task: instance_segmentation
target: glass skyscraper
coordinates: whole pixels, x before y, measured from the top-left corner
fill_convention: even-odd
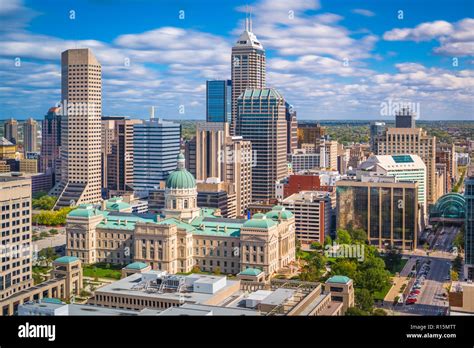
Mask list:
[[[181,125],[176,123],[163,121],[160,119],[153,119],[142,122],[142,124],[135,124],[133,127],[133,150],[134,152],[133,183],[134,190],[145,195],[159,187],[159,182],[165,180],[170,172],[176,169],[177,159],[180,149]]]
[[[232,80],[214,80],[212,81],[206,81],[206,122],[231,122],[232,102]]]

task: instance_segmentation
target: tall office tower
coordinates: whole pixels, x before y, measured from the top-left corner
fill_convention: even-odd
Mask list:
[[[320,141],[319,147],[320,159],[320,168],[328,168],[332,170],[337,170],[338,141],[330,140],[324,136]]]
[[[391,155],[416,154],[420,156],[427,168],[427,205],[436,203],[436,192],[435,167],[436,151],[436,137],[429,136],[426,131],[420,128],[387,128],[386,132],[376,138],[377,155]]]
[[[17,144],[18,142],[18,123],[15,119],[11,118],[4,122],[4,138],[13,143],[13,144]]]
[[[237,112],[238,104],[238,99],[246,89],[256,89],[265,88],[266,84],[266,61],[264,48],[252,31],[252,24],[251,19],[246,19],[245,25],[245,29],[235,44],[232,48],[231,60],[232,96],[232,111],[231,134],[236,135],[235,130],[238,116]]]
[[[320,140],[326,133],[326,128],[321,126],[318,124],[303,124],[298,126],[297,132],[298,144],[299,148],[303,144],[310,144],[319,145]]]
[[[0,175],[0,214],[1,216],[0,225],[2,232],[0,238],[2,247],[2,256],[0,272],[0,301],[5,299],[12,295],[33,285],[32,273],[31,216],[31,196],[32,190],[31,183],[31,179],[18,176],[13,176],[9,174]]]
[[[417,245],[417,237],[419,222],[418,199],[418,183],[413,181],[397,182],[393,176],[383,176],[370,174],[362,176],[357,180],[340,180],[336,182],[337,206],[337,228],[344,229],[351,228],[360,228],[367,232],[369,244],[382,248],[390,245],[406,250],[415,250]]]
[[[121,194],[125,191],[132,190],[133,176],[133,124],[141,124],[141,120],[131,120],[121,116],[104,116],[102,119],[102,186],[105,196]]]
[[[232,105],[232,80],[215,80],[211,81],[206,81],[206,122],[224,122],[231,123]]]
[[[464,183],[465,189],[464,193],[466,202],[466,209],[465,232],[465,248],[464,246],[465,256],[464,260],[465,262],[464,271],[463,273],[465,278],[472,280],[474,280],[474,164],[468,167],[466,179]]]
[[[223,181],[225,180],[225,162],[223,156],[225,148],[226,137],[229,137],[229,126],[227,123],[208,122],[204,123],[198,123],[196,130],[196,180],[205,180],[210,177],[219,178]]]
[[[286,151],[287,147],[286,142],[287,138],[285,101],[281,94],[274,89],[265,88],[263,89],[246,89],[244,93],[238,98],[238,107],[236,127],[236,134],[241,136],[245,140],[251,141],[253,154],[252,181],[252,201],[267,201],[275,198],[275,182],[285,177],[288,172],[287,166]]]
[[[403,108],[397,112],[395,116],[395,127],[398,128],[414,128],[416,127],[415,122],[415,114],[408,108]]]
[[[102,99],[101,90],[102,86],[101,73],[101,66],[90,49],[71,49],[63,52],[61,57],[62,77],[61,81],[62,89],[62,103],[65,108],[61,126],[61,181],[53,188],[52,193],[59,195],[55,208],[85,203],[95,203],[101,201],[101,129]]]
[[[436,164],[444,164],[446,167],[445,185],[444,183],[445,193],[451,192],[453,186],[456,182],[458,178],[458,170],[456,156],[455,145],[446,143],[436,143]]]
[[[115,120],[124,119],[124,117],[102,116],[101,121],[101,181],[102,191],[106,190],[107,186],[108,168],[108,159],[112,152],[112,142],[115,137]]]
[[[26,155],[27,152],[36,152],[37,150],[37,122],[31,118],[28,119],[28,120],[23,123],[23,144],[24,154]]]
[[[151,118],[140,124],[133,125],[133,149],[134,153],[133,176],[133,186],[134,190],[145,196],[151,191],[159,187],[159,182],[167,179],[169,173],[176,169],[177,157],[180,151],[180,145],[181,127],[179,123],[167,122],[160,119]]]
[[[196,151],[196,136],[191,139],[186,141],[184,147],[185,155],[185,159],[186,169],[195,177],[197,176],[196,159],[197,156]]]
[[[301,191],[293,194],[283,200],[281,204],[289,211],[293,213],[295,217],[295,230],[296,238],[303,244],[307,245],[315,242],[324,243],[325,236],[329,235],[331,224],[331,197],[336,195],[328,192],[320,191],[305,191]]]
[[[370,148],[373,153],[377,153],[376,144],[377,144],[376,140],[378,136],[382,136],[385,131],[386,125],[384,122],[371,122],[370,127]]]
[[[42,139],[41,146],[40,167],[40,171],[44,173],[49,169],[52,173],[53,178],[52,179],[54,184],[60,180],[60,157],[59,159],[61,142],[61,111],[60,107],[53,107],[49,109],[42,122]]]
[[[245,140],[240,136],[230,136],[226,138],[225,156],[226,160],[225,181],[235,185],[236,197],[236,208],[237,216],[245,215],[248,207],[252,200],[252,166],[253,160],[252,145],[251,141]]]
[[[291,154],[298,146],[297,131],[298,127],[296,111],[294,110],[293,106],[286,102],[285,105],[286,111],[287,133],[287,154]]]
[[[221,181],[235,186],[237,211],[238,216],[243,215],[251,199],[251,159],[252,151],[251,142],[244,140],[240,137],[236,136],[232,137],[229,133],[229,123],[223,123],[207,122],[197,124],[196,137],[196,176],[197,180],[204,181],[210,178],[217,178]]]

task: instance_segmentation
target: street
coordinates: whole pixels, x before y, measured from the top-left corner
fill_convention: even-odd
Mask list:
[[[459,227],[453,226],[442,226],[436,233],[432,240],[433,244],[428,251],[429,255],[424,251],[418,250],[408,261],[403,269],[400,273],[401,276],[408,276],[415,265],[417,260],[419,260],[418,270],[425,264],[429,264],[430,269],[422,285],[419,295],[415,304],[408,305],[404,303],[393,308],[395,315],[445,315],[448,308],[448,301],[443,295],[446,291],[445,286],[449,281],[452,260],[456,256],[451,252],[453,241],[459,231]]]

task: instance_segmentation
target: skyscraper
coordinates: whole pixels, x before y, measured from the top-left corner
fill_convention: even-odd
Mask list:
[[[59,150],[61,145],[61,116],[60,107],[53,107],[49,109],[42,122],[42,139],[41,146],[40,167],[40,171],[44,173],[49,169],[53,172],[53,184],[60,180],[60,154]]]
[[[36,152],[37,150],[37,122],[31,118],[28,119],[28,120],[23,123],[23,145],[25,156],[27,152]]]
[[[167,179],[169,173],[176,169],[177,157],[180,150],[180,144],[181,128],[180,124],[152,118],[140,124],[133,125],[133,149],[134,153],[133,176],[133,189],[145,195],[159,187],[159,182]]]
[[[0,301],[22,290],[29,288],[33,283],[32,275],[31,220],[31,196],[32,190],[30,178],[18,177],[12,176],[8,174],[0,175],[0,199],[1,215],[0,226],[2,233],[0,237],[2,248],[2,256],[0,272]]]
[[[56,208],[84,203],[95,203],[101,200],[101,129],[102,99],[101,90],[102,86],[101,71],[101,66],[90,49],[71,49],[63,52],[61,57],[62,77],[62,102],[65,110],[61,126],[61,180],[51,192],[59,196]]]
[[[436,197],[435,163],[436,153],[436,137],[427,135],[427,132],[420,128],[388,128],[385,132],[376,138],[376,142],[375,146],[377,151],[376,155],[391,155],[416,154],[420,156],[427,168],[427,204],[434,204],[438,197]]]
[[[232,80],[214,80],[212,81],[206,81],[206,122],[231,122],[232,104]]]
[[[4,123],[4,138],[13,143],[13,144],[17,144],[18,140],[18,122],[14,119],[13,118],[6,120]]]
[[[275,182],[285,177],[288,174],[286,153],[287,147],[287,136],[285,100],[279,92],[274,89],[265,88],[263,89],[246,89],[244,93],[238,98],[238,109],[236,127],[236,134],[242,136],[244,140],[249,140],[252,144],[252,159],[253,163],[252,172],[252,199],[255,201],[265,201],[275,198]]]
[[[382,135],[384,133],[386,124],[383,122],[371,122],[370,127],[370,144],[371,150],[373,153],[377,153],[376,144],[377,144],[376,140],[378,136]]]
[[[472,165],[466,170],[468,171],[466,176],[465,185],[465,192],[464,192],[466,203],[466,210],[465,233],[465,255],[464,278],[474,280],[474,166]]]
[[[217,178],[222,182],[235,187],[231,190],[236,192],[236,213],[238,216],[243,215],[251,199],[252,147],[251,142],[243,139],[237,136],[229,136],[229,123],[221,123],[207,122],[198,124],[196,132],[196,179],[200,181],[204,181],[210,178]]]
[[[140,124],[142,120],[131,120],[121,116],[107,116],[102,118],[102,186],[105,191],[107,196],[120,195],[125,191],[132,190],[133,178],[133,128],[134,124]]]
[[[297,133],[298,125],[297,121],[296,112],[293,107],[293,106],[286,102],[285,105],[286,111],[287,133],[287,154],[290,154],[297,148],[298,144]]]
[[[232,49],[231,75],[232,79],[232,111],[231,134],[235,134],[238,99],[245,89],[255,89],[264,88],[266,84],[266,61],[264,48],[252,31],[252,24],[251,19],[246,19],[245,29]]]

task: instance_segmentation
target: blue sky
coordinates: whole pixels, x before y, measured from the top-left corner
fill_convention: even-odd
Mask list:
[[[313,120],[330,119],[382,119],[381,104],[389,101],[417,103],[420,109],[420,119],[473,119],[474,63],[474,4],[469,0],[434,1],[392,0],[347,1],[337,0],[260,0],[251,2],[190,0],[174,1],[159,0],[33,1],[12,0],[0,2],[0,118],[41,118],[60,98],[60,53],[69,48],[90,47],[103,66],[103,115],[125,115],[141,118],[148,117],[149,106],[155,106],[157,115],[169,119],[203,119],[205,115],[205,80],[230,78],[230,51],[242,30],[247,5],[253,10],[253,30],[266,49],[267,59],[267,86],[277,88],[297,111],[299,119]],[[72,10],[76,18],[70,19]]]

